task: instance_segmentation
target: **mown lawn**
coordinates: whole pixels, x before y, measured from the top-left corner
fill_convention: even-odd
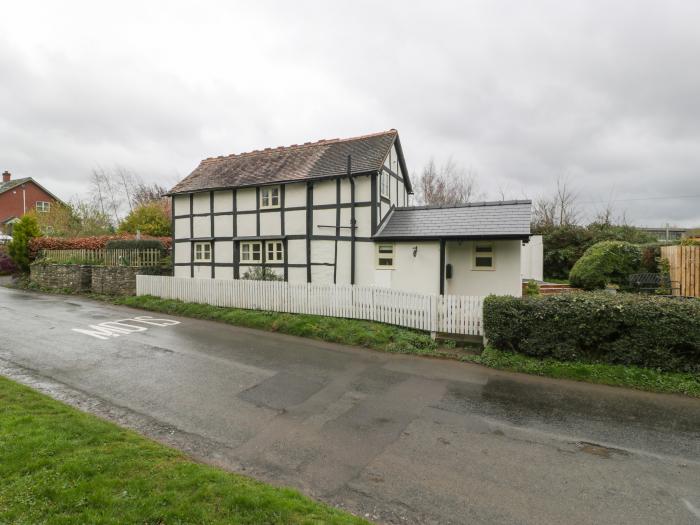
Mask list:
[[[441,349],[428,333],[376,322],[301,314],[292,314],[212,306],[147,296],[123,296],[109,300],[116,304],[169,314],[218,321],[233,325],[266,330],[342,344],[364,347],[386,352],[439,356],[457,356],[453,346]]]
[[[624,365],[615,365],[603,363],[566,362],[549,359],[540,359],[519,354],[500,351],[488,346],[479,356],[464,356],[463,360],[478,363],[493,368],[536,375],[630,388],[654,392],[683,394],[694,397],[700,397],[700,376],[693,374],[675,373]]]
[[[37,524],[220,524],[359,524],[365,521],[311,500],[290,489],[277,489],[250,479],[191,461],[182,454],[117,426],[76,410],[4,378],[0,378],[0,523]]]

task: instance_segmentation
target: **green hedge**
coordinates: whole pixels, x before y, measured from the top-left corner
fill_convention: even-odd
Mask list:
[[[569,280],[572,286],[589,290],[601,289],[612,283],[620,285],[626,285],[628,275],[640,271],[642,257],[641,248],[637,245],[622,241],[604,241],[591,246],[575,264],[569,275]]]
[[[156,249],[164,251],[165,247],[161,241],[152,239],[130,240],[111,240],[106,243],[105,247],[107,250],[126,249]]]
[[[629,294],[587,293],[582,292],[552,296],[534,296],[522,298],[490,296],[484,302],[484,329],[490,344],[495,348],[541,358],[552,358],[565,361],[582,361],[632,365],[669,371],[700,373],[700,300]]]

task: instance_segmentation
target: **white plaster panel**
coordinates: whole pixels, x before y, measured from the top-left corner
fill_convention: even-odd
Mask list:
[[[336,213],[336,209],[325,209],[321,210],[313,210],[313,235],[335,235]],[[333,228],[321,227],[319,226],[333,226]]]
[[[428,242],[408,242],[394,243],[394,270],[378,270],[379,272],[386,271],[391,272],[391,287],[395,289],[423,293],[439,293],[440,259],[439,241],[432,241]],[[412,255],[416,247],[416,256]]]
[[[216,241],[214,246],[215,250],[214,255],[216,263],[233,263],[233,241]]]
[[[289,211],[285,212],[285,235],[300,235],[306,233],[306,212],[302,209],[297,211]]]
[[[287,241],[287,257],[288,263],[293,264],[306,264],[306,240],[302,239],[291,239]]]
[[[210,192],[201,192],[193,194],[193,211],[195,214],[202,213],[210,213]]]
[[[356,230],[356,236],[361,237],[371,237],[371,206],[367,206],[365,207],[357,208],[355,216],[357,229]]]
[[[306,268],[296,267],[289,267],[288,270],[288,282],[295,284],[306,284],[307,280]]]
[[[211,279],[211,267],[209,266],[194,266],[194,276],[195,278],[206,279]]]
[[[175,215],[185,215],[190,213],[189,202],[189,195],[178,195],[173,197],[173,201],[174,211]]]
[[[341,178],[341,191],[340,195],[341,199],[341,203],[350,203],[352,199],[351,198],[351,185],[348,178]]]
[[[219,215],[214,217],[214,226],[215,230],[214,235],[216,237],[233,237],[233,215]]]
[[[233,209],[233,198],[232,191],[218,191],[214,193],[214,212],[231,212]]]
[[[256,214],[237,214],[237,236],[256,236]]]
[[[381,202],[380,205],[378,218],[378,222],[381,222],[382,218],[387,214],[390,208],[390,207],[387,203]]]
[[[285,207],[295,207],[306,206],[306,184],[302,183],[285,184]]]
[[[311,240],[311,261],[314,263],[334,263],[335,245],[335,241],[319,240]]]
[[[351,243],[348,241],[338,241],[338,253],[336,277],[336,284],[343,285],[351,284],[350,272],[351,274]]]
[[[190,278],[191,274],[190,273],[190,267],[188,266],[176,266],[174,269],[174,277]]]
[[[355,248],[356,252],[356,284],[362,285],[364,286],[375,285],[375,264],[374,260],[375,246],[373,242],[356,242]]]
[[[332,266],[312,266],[312,283],[319,284],[333,284],[333,271],[334,271]]]
[[[234,274],[232,266],[216,266],[215,271],[215,279],[225,279],[229,280],[233,279]]]
[[[446,280],[445,289],[446,294],[483,296],[491,294],[520,296],[522,292],[521,269],[521,240],[498,240],[493,242],[494,250],[494,269],[486,270],[476,270],[473,265],[474,241],[448,242],[446,246],[446,264],[452,264],[453,277]]]
[[[243,188],[237,190],[237,210],[243,211],[248,210],[256,210],[256,192],[255,188]]]
[[[190,218],[181,218],[175,220],[175,239],[190,238]]]
[[[174,243],[174,263],[189,263],[191,260],[191,245],[189,242],[185,243]]]
[[[355,188],[356,196],[355,198],[356,202],[364,201],[365,202],[369,202],[371,199],[371,176],[360,176],[355,178]]]
[[[313,205],[330,204],[336,204],[336,180],[324,180],[326,181],[315,182],[313,190]]]
[[[204,237],[211,237],[211,218],[208,216],[193,217],[193,237],[197,238]]]
[[[281,235],[281,211],[276,211],[274,212],[266,212],[260,214],[260,235]]]

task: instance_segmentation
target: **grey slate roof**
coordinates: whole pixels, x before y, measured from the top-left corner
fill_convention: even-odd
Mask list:
[[[523,238],[530,236],[531,208],[531,200],[515,200],[511,201],[483,202],[447,207],[432,206],[402,207],[393,209],[385,219],[374,237],[378,239],[396,240],[407,239],[470,238],[496,238],[500,237]]]
[[[379,171],[392,145],[395,141],[399,152],[403,174],[407,173],[400,148],[397,131],[393,129],[388,131],[346,139],[332,139],[286,147],[270,148],[244,153],[206,159],[188,176],[171,189],[170,194],[199,191],[203,190],[252,186],[280,182],[289,182],[343,175],[347,174],[347,164],[348,154],[352,159],[352,173],[356,174]]]
[[[5,182],[0,182],[0,194],[1,194],[15,187],[17,187],[24,183],[31,181],[31,177],[26,177],[24,178],[16,179]]]

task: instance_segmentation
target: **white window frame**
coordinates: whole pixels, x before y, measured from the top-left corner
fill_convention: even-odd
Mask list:
[[[275,263],[284,261],[284,245],[282,240],[274,240],[270,241],[265,241],[265,261]]]
[[[211,262],[212,258],[212,247],[211,242],[194,242],[194,263],[203,262]]]
[[[50,212],[50,208],[51,204],[49,201],[36,201],[35,203],[35,207],[38,213],[46,213]]]
[[[280,186],[265,186],[260,188],[260,208],[263,209],[279,208],[280,206],[281,189]]]
[[[262,263],[262,242],[258,241],[253,241],[251,242],[241,242],[239,246],[240,263]],[[255,253],[256,255],[255,247],[257,247],[257,251],[258,259],[254,258]],[[247,253],[245,253],[244,247],[247,248]],[[244,258],[244,255],[248,255],[248,258]]]
[[[390,198],[391,174],[383,170],[380,174],[380,193],[381,197]],[[384,182],[386,179],[386,189]]]
[[[475,242],[474,245],[472,265],[472,269],[476,271],[492,271],[496,269],[495,260],[495,252],[496,252],[494,243],[490,242]],[[477,266],[477,258],[481,257],[491,257],[491,266]],[[491,252],[478,252],[477,249],[480,248],[489,248]]]
[[[395,269],[395,244],[385,243],[378,243],[376,246],[376,259],[375,261],[377,269]],[[389,260],[391,264],[383,264],[380,262],[384,259]],[[389,247],[390,251],[383,251],[381,250]]]

